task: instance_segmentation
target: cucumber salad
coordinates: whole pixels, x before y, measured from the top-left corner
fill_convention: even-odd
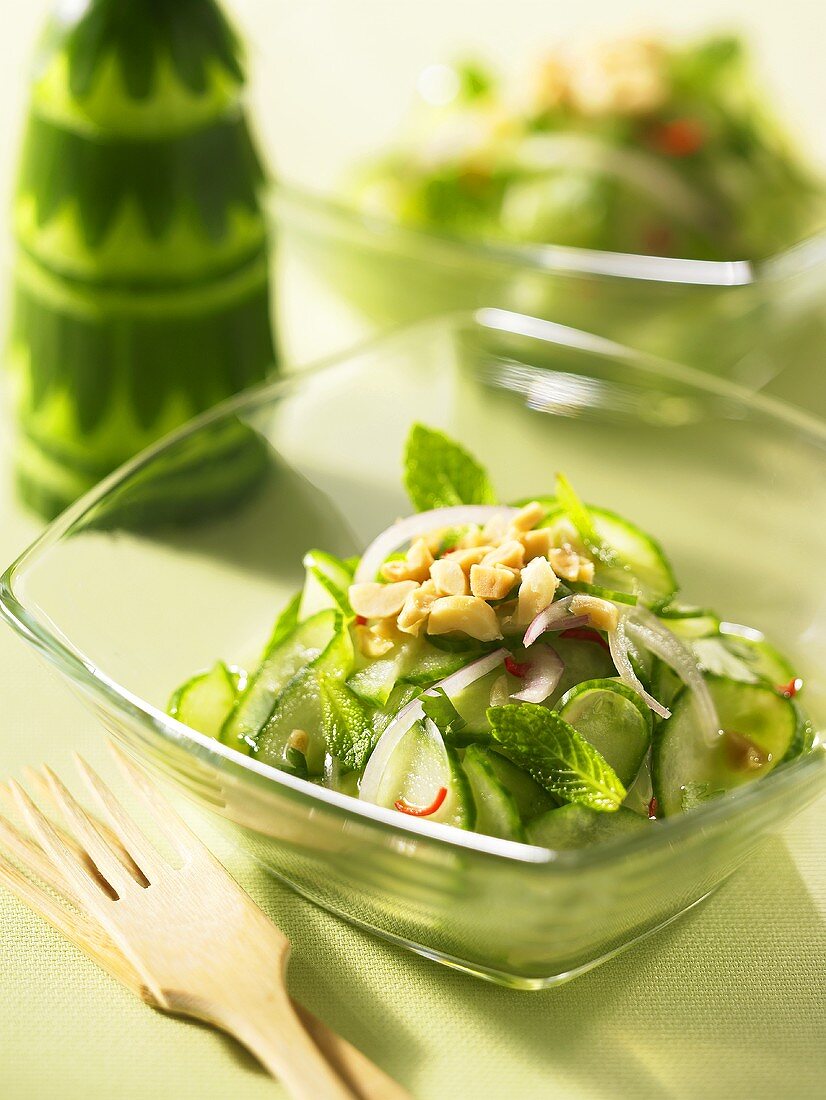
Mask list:
[[[656,824],[762,777],[813,746],[814,734],[798,703],[802,682],[785,659],[753,628],[725,622],[712,612],[677,603],[674,570],[657,542],[624,517],[582,501],[561,473],[552,493],[499,505],[488,474],[465,449],[440,432],[416,424],[405,447],[405,485],[416,512],[381,532],[358,559],[341,560],[317,548],[306,552],[304,586],[281,614],[256,666],[248,671],[221,661],[183,684],[172,697],[169,713],[185,724],[273,767],[396,812],[494,836],[558,849],[577,848]]]

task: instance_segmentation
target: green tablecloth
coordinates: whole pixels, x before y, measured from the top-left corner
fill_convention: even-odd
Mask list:
[[[464,1097],[656,1098],[822,1096],[826,1074],[826,800],[821,800],[704,905],[648,941],[567,986],[540,994],[501,990],[379,942],[302,901],[214,837],[216,852],[295,944],[290,979],[294,994],[425,1100]],[[244,1100],[284,1095],[237,1046],[206,1028],[167,1018],[136,1001],[25,908],[0,889],[0,1096],[5,1100],[124,1100],[128,1098]],[[67,691],[5,627],[0,627],[0,775],[19,774],[23,764],[48,761],[68,774],[69,751],[78,748],[97,764],[103,757],[103,732]],[[0,463],[0,560],[4,566],[36,533],[36,524],[18,512],[9,496],[7,453]]]

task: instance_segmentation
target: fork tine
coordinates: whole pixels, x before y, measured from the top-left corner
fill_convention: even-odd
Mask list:
[[[130,815],[125,811],[108,786],[93,769],[78,753],[73,754],[76,766],[87,787],[110,826],[110,830],[123,849],[124,853],[142,874],[155,878],[170,865],[149,841]]]
[[[62,837],[46,816],[36,805],[26,791],[14,780],[9,780],[9,786],[18,811],[27,823],[34,837],[47,854],[55,861],[61,873],[65,875],[84,903],[94,901],[101,893],[111,898],[116,895],[112,887],[101,875],[96,876],[90,867]]]
[[[204,854],[211,856],[207,848],[193,832],[158,789],[146,773],[132,761],[130,757],[111,741],[110,747],[122,771],[149,809],[158,828],[184,859],[190,859],[194,856]]]
[[[77,908],[81,905],[76,893],[54,863],[36,842],[17,828],[2,815],[0,815],[0,843],[31,873],[57,893],[62,895]]]
[[[50,790],[51,799],[57,807],[77,839],[88,854],[103,877],[120,897],[136,885],[136,880],[118,859],[116,853],[97,829],[92,818],[74,797],[58,777],[48,766],[43,766],[43,773]]]
[[[150,1004],[156,1003],[134,969],[102,929],[83,912],[73,912],[24,875],[0,852],[0,882],[33,911],[43,918],[113,977]]]
[[[149,886],[149,880],[120,839],[108,826],[93,815],[84,811],[93,824],[96,830],[113,851],[125,868],[142,887]],[[55,794],[45,775],[48,770],[45,766],[42,773],[31,767],[24,767],[23,772],[30,784],[51,807],[61,812],[60,806],[56,802]],[[88,853],[68,834],[55,825],[69,846],[77,848],[81,855],[88,859]],[[64,793],[68,793],[61,782]]]

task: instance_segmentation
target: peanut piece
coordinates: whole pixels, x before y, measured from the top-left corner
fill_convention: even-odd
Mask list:
[[[375,626],[357,625],[355,629],[357,645],[360,651],[365,657],[376,658],[383,656],[391,650],[394,644],[391,639],[380,635]]]
[[[529,530],[533,528],[545,517],[546,509],[538,501],[533,501],[522,508],[510,521],[510,525],[516,532],[521,533]]]
[[[524,548],[522,544],[514,540],[510,540],[503,543],[484,556],[481,565],[493,565],[500,564],[516,570],[521,569],[524,563]]]
[[[430,567],[433,563],[434,559],[427,543],[423,538],[419,538],[411,546],[407,553],[405,560],[392,561],[384,564],[381,570],[383,577],[389,581],[394,582],[410,580],[420,583],[428,578]]]
[[[525,549],[525,561],[528,562],[536,557],[542,556],[550,558],[549,552],[552,547],[552,531],[546,527],[535,530],[527,531],[521,535],[519,540]]]
[[[452,559],[456,556],[451,554],[449,557],[437,560],[431,565],[430,575],[438,594],[443,596],[454,595],[467,595],[469,591],[467,577],[460,564]]]
[[[438,598],[431,607],[426,631],[432,635],[446,634],[456,631],[462,632],[480,641],[493,641],[501,637],[497,618],[494,609],[485,601],[473,596],[450,596]]]
[[[590,618],[592,625],[598,629],[609,631],[615,630],[618,622],[618,611],[615,605],[598,597],[585,594],[575,594],[572,599],[570,606],[571,612],[575,615],[587,614]]]
[[[517,579],[516,572],[501,565],[487,565],[479,564],[471,566],[470,573],[470,589],[472,594],[477,597],[488,600],[495,600],[502,599],[508,595]]]
[[[537,556],[522,569],[518,598],[516,623],[521,626],[527,626],[543,610],[550,605],[559,582],[557,577],[546,558]]]
[[[382,618],[398,615],[408,595],[418,587],[415,581],[402,581],[385,585],[378,582],[364,582],[351,585],[348,592],[351,607],[356,614],[366,618]]]
[[[431,580],[426,582],[408,595],[396,621],[397,626],[400,631],[415,636],[420,634],[429,615],[431,606],[437,598],[437,593],[435,583]]]

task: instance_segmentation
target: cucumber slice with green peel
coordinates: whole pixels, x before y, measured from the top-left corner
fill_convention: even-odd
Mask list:
[[[609,552],[605,561],[595,560],[594,584],[617,592],[635,595],[652,607],[662,607],[671,600],[678,587],[672,567],[660,545],[649,535],[617,514],[588,504],[587,508],[597,535]],[[553,507],[551,498],[543,498],[540,502],[549,506],[549,513],[539,526],[552,528],[564,521],[567,526],[571,522],[558,503]]]
[[[324,610],[332,608],[347,616],[352,616],[347,593],[352,580],[352,573],[343,561],[323,551],[311,550],[304,557],[303,562],[306,572],[305,582],[298,614],[299,622]]]
[[[798,726],[797,712],[793,704],[768,685],[735,681],[724,677],[706,676],[707,682],[718,713],[722,733],[710,744],[697,726],[691,695],[686,691],[678,696],[670,718],[662,723],[655,738],[652,756],[653,787],[660,813],[665,816],[674,815],[769,773],[784,759],[795,742]]]
[[[577,805],[571,804],[546,812],[526,827],[526,838],[528,843],[554,850],[572,850],[586,847],[637,833],[642,829],[654,827],[646,819],[630,810],[621,807],[613,813],[602,813]]]
[[[412,637],[399,643],[385,656],[371,661],[351,675],[347,685],[363,700],[379,707],[385,706],[391,693],[397,685],[405,684],[427,688],[462,668],[469,660],[466,654],[442,651],[422,639]]]
[[[329,645],[341,623],[340,617],[336,611],[328,608],[299,623],[282,637],[277,629],[257,671],[252,675],[245,689],[227,718],[221,731],[221,741],[236,748],[241,744],[251,746],[255,744],[259,734],[272,714],[279,696],[292,678],[303,668],[315,660]]]
[[[505,674],[503,667],[498,667],[477,680],[451,699],[457,711],[466,724],[461,735],[466,739],[485,738],[490,739],[491,733],[486,711],[491,705],[491,692],[497,680]],[[510,690],[518,690],[519,681],[509,677]]]
[[[322,652],[298,671],[286,684],[277,699],[270,715],[257,737],[253,750],[260,760],[275,767],[282,767],[285,761],[290,734],[296,729],[305,730],[310,738],[306,755],[308,770],[311,775],[321,774],[327,750],[323,729],[323,715],[319,681],[325,677],[344,678],[352,665],[353,649],[349,631],[341,625]]]
[[[724,621],[719,627],[721,639],[731,654],[737,658],[759,678],[775,686],[787,685],[796,678],[797,672],[787,659],[768,642],[759,630]]]
[[[169,715],[199,732],[218,739],[227,716],[235,704],[241,670],[230,669],[224,662],[219,661],[211,669],[192,678],[177,689],[170,701],[168,708]]]
[[[716,636],[720,631],[720,619],[711,612],[698,609],[666,609],[657,613],[671,632],[682,638],[690,641],[694,639]]]
[[[562,660],[565,667],[559,682],[555,690],[546,702],[548,706],[555,707],[563,696],[576,685],[584,681],[614,677],[617,671],[606,645],[598,633],[593,632],[586,637],[566,638],[560,635],[554,635],[551,644]]]
[[[547,791],[527,772],[493,749],[487,750],[485,746],[478,747],[488,752],[487,760],[499,780],[513,798],[522,821],[527,822],[559,804],[557,800]]]
[[[402,802],[412,811],[428,808],[443,787],[447,792],[443,801],[433,813],[412,815],[466,829],[473,829],[476,818],[476,810],[468,780],[455,752],[445,744],[434,722],[416,722],[400,741],[388,762],[381,780],[377,804],[389,808],[395,808],[397,802]]]
[[[685,686],[675,671],[658,657],[654,657],[652,664],[650,678],[650,693],[664,706],[671,709],[674,701]]]
[[[584,682],[570,689],[560,702],[558,709],[559,716],[575,729],[602,754],[626,788],[633,783],[651,743],[652,722],[649,709],[637,694],[618,680],[599,679]]]
[[[501,781],[490,759],[495,754],[483,746],[471,745],[466,751],[461,765],[469,782],[476,810],[475,832],[510,840],[522,840],[524,834],[521,817],[515,799]]]
[[[429,644],[422,639],[420,647],[413,652],[413,663],[405,672],[403,678],[405,682],[418,686],[426,687],[436,683],[462,668],[471,660],[466,653],[445,651]]]

